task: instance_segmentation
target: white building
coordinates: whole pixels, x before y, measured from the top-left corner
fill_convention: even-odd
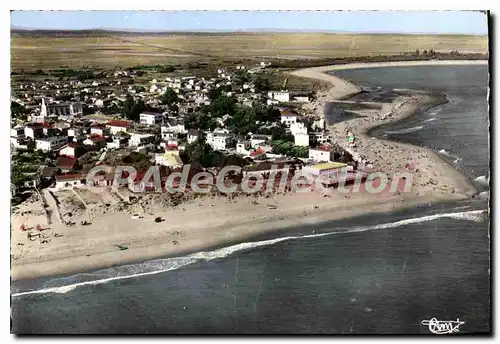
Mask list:
[[[129,130],[131,126],[131,122],[127,121],[117,120],[111,120],[106,125],[112,135],[115,135],[120,132],[125,132],[125,133]]]
[[[294,139],[296,147],[297,146],[303,146],[308,147],[309,145],[309,134],[299,133],[294,135]]]
[[[290,130],[292,134],[293,135],[295,136],[297,134],[307,134],[307,128],[303,123],[297,122],[292,122],[290,125]]]
[[[108,134],[109,130],[103,125],[92,125],[90,129],[90,134],[93,135],[103,136],[107,134]]]
[[[329,135],[325,134],[322,132],[316,132],[310,134],[310,141],[313,142],[321,144],[323,144],[327,143],[330,139]]]
[[[164,115],[160,113],[152,112],[145,112],[140,114],[140,123],[148,125],[162,125],[164,121]]]
[[[290,93],[287,91],[269,91],[268,94],[268,98],[279,102],[289,102],[290,100]]]
[[[59,136],[55,136],[53,137],[40,139],[36,139],[35,144],[36,142],[36,148],[37,150],[41,150],[46,152],[59,149],[60,148],[65,144],[67,143],[67,137]]]
[[[249,142],[248,141],[244,141],[242,142],[238,142],[236,145],[236,152],[237,154],[246,155],[250,154],[250,149],[251,147]]]
[[[76,147],[77,147],[76,144],[72,143],[68,143],[61,148],[59,152],[59,155],[64,156],[75,157]]]
[[[154,135],[152,134],[132,133],[130,133],[129,143],[129,147],[131,148],[135,148],[141,146],[142,146],[153,141],[154,139]]]
[[[107,142],[106,147],[108,149],[118,149],[127,147],[128,142],[128,138],[124,138],[116,137],[117,138],[113,138],[112,142]]]
[[[56,181],[54,189],[61,189],[77,187],[84,187],[86,184],[85,176],[81,174],[67,174],[65,175],[56,175],[55,178]]]
[[[311,159],[315,162],[330,162],[331,160],[331,153],[329,150],[315,149],[309,149],[309,159]]]
[[[250,141],[250,145],[252,148],[256,148],[262,145],[264,145],[268,143],[272,138],[272,136],[270,135],[252,134],[251,137]]]
[[[231,134],[227,133],[214,132],[212,133],[208,133],[206,139],[207,143],[211,145],[214,150],[226,150],[232,147],[233,145],[233,141],[234,141]]]
[[[292,126],[290,125],[297,122],[297,115],[292,113],[282,113],[280,119],[281,119],[281,123],[283,123],[288,126]]]
[[[68,128],[68,137],[77,137],[81,135],[82,133],[82,131],[78,128]]]

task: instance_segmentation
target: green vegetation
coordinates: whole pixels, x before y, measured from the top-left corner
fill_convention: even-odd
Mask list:
[[[24,115],[28,113],[28,110],[22,105],[16,102],[11,101],[11,115],[14,116]]]
[[[195,167],[205,167],[203,168],[216,167],[221,168],[225,166],[245,166],[247,163],[245,159],[235,155],[225,155],[218,151],[214,151],[208,143],[207,144],[203,133],[200,138],[191,144],[186,145],[186,149],[181,154],[181,158],[184,164],[189,164]]]
[[[146,71],[151,71],[161,73],[171,73],[175,71],[175,67],[167,65],[139,65],[129,68],[126,69],[129,71],[137,70]]]
[[[138,122],[140,117],[140,113],[146,111],[147,107],[144,102],[140,100],[136,102],[133,97],[129,94],[127,94],[125,102],[124,102],[122,107],[120,110],[122,116],[130,120]]]
[[[46,156],[42,151],[38,150],[29,150],[13,156],[11,163],[11,183],[17,186],[22,186],[24,182],[32,179],[32,175],[38,172],[41,166],[45,164]]]
[[[168,105],[170,106],[178,102],[179,100],[177,93],[171,88],[167,88],[165,92],[162,97],[162,102],[164,105]]]
[[[295,146],[292,142],[280,140],[271,141],[271,145],[273,149],[273,153],[285,155],[295,157],[304,158],[308,157],[309,148],[302,146]]]
[[[153,165],[149,156],[138,152],[131,152],[131,153],[123,158],[122,161],[125,164],[133,166],[137,171],[145,171],[150,167]]]

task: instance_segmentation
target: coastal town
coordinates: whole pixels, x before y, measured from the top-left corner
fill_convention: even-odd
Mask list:
[[[116,166],[130,161],[144,169],[152,165],[163,166],[163,177],[187,164],[198,170],[214,171],[230,164],[241,166],[244,173],[269,172],[272,163],[282,166],[308,165],[317,166],[317,174],[353,164],[352,156],[335,144],[326,130],[325,119],[314,111],[315,94],[309,90],[287,90],[286,81],[279,90],[271,89],[268,80],[261,74],[270,65],[263,62],[255,66],[236,65],[233,70],[222,68],[216,69],[216,77],[208,78],[189,76],[148,79],[144,72],[133,69],[110,72],[74,71],[68,70],[58,71],[52,74],[64,76],[39,78],[36,82],[17,82],[13,84],[11,137],[12,159],[11,196],[29,195],[39,189],[49,188],[50,192],[86,186],[85,177],[89,170],[97,165]],[[95,186],[112,186],[109,175],[95,182]],[[354,147],[354,136],[347,131],[342,139]],[[340,161],[346,164],[327,164]]]
[[[253,231],[272,231],[295,223],[340,218],[368,207],[373,211],[386,211],[443,199],[460,199],[469,197],[477,191],[453,166],[437,169],[443,159],[423,148],[371,138],[366,132],[371,127],[404,118],[420,107],[439,104],[442,99],[420,91],[398,91],[386,102],[371,102],[373,94],[343,79],[325,73],[321,67],[286,72],[279,85],[271,78],[276,71],[269,63],[262,62],[251,65],[235,65],[231,68],[219,67],[212,71],[214,77],[197,77],[185,70],[180,73],[167,66],[141,66],[113,71],[91,69],[39,71],[13,77],[11,107],[11,179],[14,277],[71,272],[75,263],[88,269],[126,260],[155,258],[158,253],[147,249],[147,243],[167,245],[160,250],[170,254],[187,249],[203,248],[207,243],[230,242]],[[288,77],[324,81],[328,86],[316,90],[306,87],[294,89],[287,87]],[[320,182],[323,187],[307,194],[297,192],[297,177],[304,176]],[[188,166],[187,184],[179,191],[167,192],[169,178],[179,175]],[[215,184],[219,172],[229,165],[240,169],[222,176],[224,185],[237,185],[233,192],[222,192]],[[255,224],[242,227],[251,218],[255,220],[258,212],[261,221],[270,221],[265,230]],[[363,185],[382,185],[375,194],[352,185],[357,180]],[[72,259],[67,267],[49,264],[63,255]],[[138,173],[132,176],[119,170],[125,165]],[[337,189],[341,182],[353,191],[347,194]],[[118,185],[114,182],[118,174],[128,182]],[[153,167],[159,171],[158,176],[146,174]],[[263,189],[252,189],[261,178]],[[383,186],[379,173],[388,177]],[[326,114],[326,104],[334,105]],[[232,229],[218,232],[219,227]],[[347,99],[358,94],[358,100]]]

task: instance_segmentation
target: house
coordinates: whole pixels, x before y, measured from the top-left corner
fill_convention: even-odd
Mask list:
[[[298,133],[294,135],[294,138],[295,146],[303,146],[308,147],[309,145],[309,135],[306,133]]]
[[[129,147],[132,148],[136,148],[143,145],[153,142],[155,138],[155,135],[151,134],[134,132],[130,134],[129,143]]]
[[[114,137],[111,142],[106,142],[106,148],[109,149],[118,149],[125,148],[127,147],[129,142],[129,138],[121,137]]]
[[[289,102],[290,100],[290,93],[287,91],[269,91],[268,94],[268,98],[279,102]]]
[[[295,122],[290,124],[290,133],[291,131],[292,135],[301,134],[307,134],[307,128],[303,123],[297,122]]]
[[[347,176],[348,169],[347,164],[336,162],[327,162],[309,166],[304,166],[302,169],[302,173],[304,176],[308,176],[314,179],[319,178],[328,184],[332,184],[340,182],[340,176]]]
[[[316,162],[330,162],[332,157],[332,154],[328,146],[325,147],[322,147],[313,149],[313,148],[309,149],[309,159],[311,159]]]
[[[46,152],[59,149],[60,148],[65,144],[67,143],[67,137],[59,136],[53,136],[53,137],[38,139],[35,140],[37,150],[41,150]]]
[[[76,187],[82,187],[86,185],[86,176],[78,173],[79,174],[64,174],[56,175],[55,178],[56,182],[54,188],[55,189],[71,188]]]
[[[152,125],[159,125],[163,124],[164,120],[164,115],[160,113],[154,112],[144,112],[140,114],[140,122],[141,124]]]
[[[26,137],[24,127],[16,127],[11,129],[10,137],[21,139],[23,139]]]
[[[28,124],[28,125],[24,127],[24,134],[26,138],[30,138],[34,140],[43,136],[43,128],[41,124]]]
[[[322,132],[314,132],[309,134],[310,138],[310,142],[314,143],[323,144],[327,143],[330,139],[329,135],[326,134]]]
[[[311,101],[311,98],[309,94],[301,92],[294,92],[292,95],[293,102],[294,101],[300,103],[307,103]]]
[[[266,145],[270,140],[271,142],[272,136],[270,135],[252,134],[250,140],[250,146],[253,148],[255,148],[261,145]]]
[[[61,171],[63,173],[67,173],[72,171],[75,166],[77,160],[75,159],[77,158],[66,156],[60,156],[58,160],[57,165]]]
[[[193,129],[189,129],[187,135],[187,140],[189,144],[193,143],[194,142],[199,138],[201,134],[199,130]]]
[[[87,138],[87,139],[83,141],[83,144],[92,146],[99,145],[104,145],[104,144],[106,140],[103,136],[93,135],[92,135]]]
[[[246,155],[250,154],[250,150],[251,146],[250,142],[246,141],[238,141],[238,143],[236,145],[236,153],[239,154]]]
[[[292,126],[290,125],[297,122],[297,114],[294,113],[289,110],[285,109],[284,110],[280,110],[280,122],[286,125],[287,126]]]
[[[114,135],[120,132],[127,132],[131,127],[131,123],[130,121],[118,120],[110,120],[106,125],[109,129],[111,134]]]
[[[82,134],[82,130],[79,128],[68,128],[68,129],[67,133],[68,137],[77,137],[81,135]]]
[[[207,136],[206,140],[209,145],[211,145],[214,150],[226,150],[230,148],[234,147],[234,142],[233,135],[229,133],[217,132],[211,132],[213,133],[208,133]]]
[[[74,143],[67,143],[66,145],[62,146],[62,147],[59,152],[60,157],[61,156],[76,157],[76,149],[77,145]]]
[[[105,125],[101,124],[95,124],[90,127],[90,134],[93,135],[102,136],[107,135],[109,134],[109,130]]]

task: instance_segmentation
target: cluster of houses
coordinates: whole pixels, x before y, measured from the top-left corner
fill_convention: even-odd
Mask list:
[[[279,123],[283,124],[293,136],[295,146],[310,147],[307,162],[331,162],[333,158],[327,145],[331,141],[325,130],[325,119],[315,120],[308,128],[301,120],[301,116],[291,104],[308,102],[312,99],[307,93],[282,90],[268,92],[264,94],[255,92],[255,87],[252,83],[234,84],[235,73],[230,73],[223,69],[217,69],[217,78],[208,79],[195,77],[169,78],[160,81],[152,79],[147,86],[138,91],[134,85],[126,85],[126,93],[147,100],[147,104],[159,105],[156,112],[147,111],[140,113],[138,122],[113,119],[93,119],[83,111],[84,105],[90,103],[98,109],[102,107],[105,101],[114,101],[111,96],[116,94],[108,89],[110,82],[106,82],[102,91],[98,87],[104,83],[96,80],[88,84],[80,82],[79,86],[85,94],[81,101],[58,101],[51,97],[31,97],[31,101],[38,99],[37,109],[33,109],[24,123],[13,122],[10,137],[11,147],[14,151],[32,148],[50,153],[56,157],[55,165],[57,172],[55,178],[57,187],[81,185],[84,178],[76,170],[79,153],[87,151],[89,147],[105,155],[121,149],[140,152],[149,156],[156,164],[175,168],[182,166],[180,155],[186,144],[191,144],[203,135],[206,141],[214,150],[258,160],[263,159],[282,159],[280,155],[274,154],[271,146],[272,136],[255,133],[250,133],[244,138],[234,135],[225,125],[228,114],[220,119],[218,128],[212,131],[204,131],[186,128],[184,120],[187,115],[197,111],[201,105],[210,105],[209,90],[222,86],[230,86],[231,90],[224,93],[228,96],[233,96],[240,104],[251,106],[256,102],[277,106],[280,111]],[[168,107],[161,107],[159,98],[169,87],[178,94],[178,108],[174,114]],[[247,70],[245,66],[236,66],[236,70],[240,72],[257,73],[268,65],[264,63]],[[119,78],[134,76],[124,72],[115,72],[114,77]],[[13,100],[23,103],[23,99],[17,98]],[[45,90],[54,89],[48,85]],[[22,84],[20,89],[27,89]],[[121,85],[121,81],[117,81],[117,85]]]

